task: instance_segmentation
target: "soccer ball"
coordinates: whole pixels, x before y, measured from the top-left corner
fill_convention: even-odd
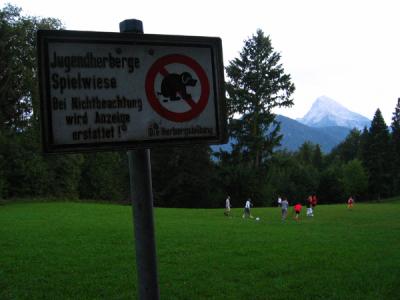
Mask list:
[[[259,221],[261,219],[258,217],[256,217],[256,221]]]

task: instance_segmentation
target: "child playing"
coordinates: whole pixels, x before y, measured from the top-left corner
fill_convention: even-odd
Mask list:
[[[347,204],[348,209],[352,209],[353,208],[354,200],[350,195],[350,199],[349,197]]]
[[[295,220],[297,221],[299,220],[299,216],[302,208],[302,205],[299,203],[298,203],[294,206],[295,216]]]
[[[282,221],[285,221],[287,216],[287,213],[289,204],[287,198],[285,197],[281,202],[281,209],[282,217]]]
[[[230,196],[228,196],[225,203],[225,210],[224,212],[225,216],[230,216],[231,205],[230,200]]]
[[[306,213],[308,217],[313,216],[313,209],[312,207],[313,199],[311,194],[307,199],[306,205],[307,207],[307,213]]]
[[[318,201],[317,198],[316,194],[314,193],[312,196],[312,204],[311,202],[312,206],[312,212],[311,216],[314,216],[314,211]]]
[[[244,218],[246,217],[253,218],[253,217],[250,212],[250,208],[253,206],[251,202],[251,200],[252,199],[248,198],[245,204],[244,211],[244,213],[242,217]]]

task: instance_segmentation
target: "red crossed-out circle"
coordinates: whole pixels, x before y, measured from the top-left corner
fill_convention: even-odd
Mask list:
[[[187,56],[178,54],[172,54],[159,58],[150,68],[146,77],[145,86],[147,97],[150,104],[157,113],[163,117],[171,121],[180,122],[188,121],[198,116],[205,108],[208,102],[210,91],[210,85],[206,74],[202,67],[193,59]],[[192,98],[182,99],[190,106],[190,110],[183,112],[174,112],[169,110],[161,104],[156,94],[155,87],[155,82],[156,76],[160,73],[163,77],[169,74],[165,67],[170,64],[184,64],[195,72],[201,84],[201,88],[200,97],[196,103]]]

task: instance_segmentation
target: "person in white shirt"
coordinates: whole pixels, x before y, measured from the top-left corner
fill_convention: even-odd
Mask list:
[[[253,216],[251,214],[250,209],[253,205],[252,206],[251,200],[252,199],[248,198],[245,204],[244,211],[244,213],[242,217],[244,218],[246,217],[253,218]]]
[[[288,208],[289,204],[287,198],[285,197],[283,201],[281,203],[281,207],[282,221],[285,221],[287,217]]]
[[[230,196],[228,196],[225,203],[225,209],[224,213],[226,216],[230,216],[231,205],[230,200]]]

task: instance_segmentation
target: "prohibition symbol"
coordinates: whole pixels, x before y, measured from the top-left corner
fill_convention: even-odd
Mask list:
[[[187,56],[178,54],[163,56],[155,62],[150,68],[146,77],[145,86],[147,97],[150,104],[157,113],[168,120],[176,122],[183,122],[188,121],[198,116],[205,108],[208,102],[210,91],[210,85],[206,74],[202,67],[193,59]],[[180,101],[187,104],[183,104],[190,109],[183,111],[174,111],[167,108],[165,103],[169,101]],[[193,99],[191,94],[187,91],[187,87],[192,87],[200,84],[200,95],[197,99]],[[168,72],[168,65],[177,65],[185,71],[178,74]],[[159,76],[163,77],[161,85],[156,83],[156,78]],[[189,70],[194,72],[187,72]]]

